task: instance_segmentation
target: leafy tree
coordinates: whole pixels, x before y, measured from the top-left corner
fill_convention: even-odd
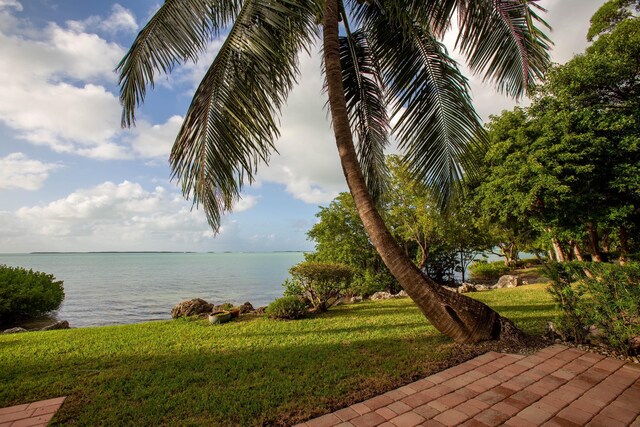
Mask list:
[[[8,323],[22,319],[36,317],[58,309],[64,298],[63,281],[58,280],[51,274],[25,269],[21,267],[11,267],[4,265],[0,265],[0,324]]]
[[[547,174],[544,166],[531,156],[530,150],[536,136],[529,126],[526,110],[517,108],[513,111],[504,112],[499,116],[493,116],[487,126],[489,138],[489,148],[482,156],[483,169],[477,180],[469,182],[470,191],[473,195],[476,208],[479,212],[478,221],[488,233],[490,241],[501,251],[498,255],[504,256],[506,266],[516,266],[518,259],[518,253],[528,247],[535,238],[537,233],[531,219],[530,211],[538,202],[537,187],[533,184],[540,173]]]
[[[292,267],[289,271],[293,278],[285,283],[286,290],[284,296],[299,296],[308,299],[315,310],[324,312],[334,304],[341,295],[343,295],[348,288],[353,275],[352,269],[346,265],[335,263],[309,262],[303,262]]]
[[[593,261],[600,261],[611,248],[610,242],[617,244],[622,264],[626,261],[627,253],[635,247],[640,213],[640,19],[627,12],[628,2],[607,2],[594,17],[593,23],[604,18],[614,3],[622,7],[620,16],[598,30],[599,36],[583,55],[578,55],[566,64],[553,69],[531,108],[514,110],[493,118],[488,126],[490,148],[484,156],[485,172],[476,189],[476,196],[485,220],[501,233],[507,232],[513,246],[536,245],[542,236],[558,261],[583,257],[579,247],[585,242]],[[516,244],[517,237],[526,240]]]
[[[341,263],[350,266],[354,273],[354,282],[352,286],[354,292],[367,294],[386,289],[394,293],[398,291],[397,283],[384,264],[368,237],[354,204],[353,199],[349,193],[341,193],[326,207],[320,207],[320,211],[316,215],[318,220],[307,233],[308,239],[315,241],[315,251],[304,255],[307,261]]]
[[[277,117],[298,75],[297,58],[300,50],[310,50],[317,39],[319,22],[322,28],[322,52],[329,108],[342,167],[357,209],[372,242],[395,277],[436,328],[459,342],[472,342],[499,337],[515,328],[483,303],[442,289],[424,276],[399,247],[378,212],[375,200],[384,191],[384,150],[391,129],[387,106],[398,119],[393,129],[412,175],[436,187],[444,197],[463,171],[473,170],[465,149],[482,128],[472,106],[467,82],[439,39],[448,30],[457,11],[459,31],[458,45],[473,71],[481,73],[504,92],[518,97],[541,76],[549,62],[549,41],[536,25],[542,22],[535,2],[528,0],[440,0],[434,1],[364,0],[166,0],[139,35],[119,66],[124,126],[134,123],[134,109],[144,100],[147,84],[153,84],[156,72],[169,72],[178,64],[198,58],[209,40],[229,27],[225,41],[194,96],[169,158],[176,178],[181,181],[184,195],[203,205],[211,226],[217,230],[222,213],[231,210],[244,182],[251,182],[259,162],[267,162],[279,132]]]

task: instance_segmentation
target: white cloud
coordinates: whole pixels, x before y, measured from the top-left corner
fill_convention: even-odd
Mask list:
[[[241,226],[237,221],[225,218],[220,232],[213,242],[213,234],[202,211],[193,209],[190,202],[186,201],[174,190],[168,190],[160,185],[149,191],[138,183],[125,181],[119,184],[108,182],[92,187],[77,190],[66,196],[46,204],[22,207],[14,212],[0,212],[0,247],[13,252],[43,250],[81,251],[92,250],[192,250],[196,247],[206,251],[208,245],[214,245],[238,243]],[[245,195],[234,208],[236,212],[249,210],[257,204],[257,197]]]
[[[86,31],[85,25],[73,20],[65,29],[52,22],[42,29],[27,28],[26,23],[8,14],[13,25],[0,26],[0,44],[4,61],[0,61],[0,76],[11,76],[0,79],[0,121],[14,131],[17,137],[38,145],[45,146],[55,151],[100,159],[130,159],[136,157],[166,157],[182,120],[179,116],[170,117],[165,124],[152,124],[143,119],[138,121],[138,127],[123,131],[119,126],[121,110],[118,97],[106,88],[115,84],[116,75],[112,70],[124,54],[124,48]],[[109,19],[100,21],[100,25],[115,29],[127,27],[133,29],[132,13],[116,4]]]
[[[111,34],[115,34],[119,32],[130,33],[134,33],[139,29],[134,15],[131,11],[116,3],[112,6],[111,15],[105,19],[98,16],[93,16],[81,21],[67,21],[67,25],[72,29],[79,32],[90,31],[101,31]]]
[[[201,212],[191,211],[189,204],[178,195],[169,193],[161,186],[149,191],[144,189],[140,184],[126,181],[119,184],[107,182],[94,187],[78,190],[65,197],[44,205],[20,208],[15,213],[13,221],[18,223],[25,232],[26,242],[39,240],[64,247],[68,250],[74,250],[72,245],[77,244],[80,251],[88,245],[97,245],[106,250],[116,248],[138,248],[142,245],[148,249],[164,240],[168,243],[179,241],[197,242],[203,239],[208,229],[204,216]]]
[[[248,195],[241,195],[241,198],[235,204],[233,208],[233,212],[237,213],[249,210],[256,206],[258,202],[258,198],[256,196]]]
[[[139,121],[135,127],[131,128],[128,132],[128,141],[135,153],[141,157],[154,157],[168,159],[173,143],[183,121],[182,117],[176,115],[171,117],[163,124],[152,125],[145,121]]]
[[[16,0],[0,0],[0,9],[7,8],[12,8],[18,11],[22,11],[23,7],[21,3]]]
[[[7,189],[20,189],[32,191],[40,189],[43,183],[48,177],[49,173],[61,167],[59,164],[51,163],[44,163],[40,161],[30,159],[21,152],[10,154],[0,159],[0,190]]]

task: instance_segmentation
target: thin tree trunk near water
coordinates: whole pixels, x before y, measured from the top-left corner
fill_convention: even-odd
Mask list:
[[[345,100],[339,51],[339,34],[338,30],[339,12],[338,0],[327,0],[325,6],[323,36],[323,47],[328,97],[335,138],[344,174],[358,213],[373,244],[387,267],[423,313],[438,330],[458,342],[470,343],[499,338],[510,339],[521,339],[521,333],[510,321],[501,317],[493,310],[481,302],[447,290],[427,278],[408,258],[390,233],[379,214],[367,188],[355,151]]]

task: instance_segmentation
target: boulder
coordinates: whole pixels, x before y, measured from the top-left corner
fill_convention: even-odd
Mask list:
[[[354,296],[350,298],[350,302],[353,303],[357,303],[362,301],[364,299],[360,296]]]
[[[176,318],[196,315],[207,314],[211,312],[214,308],[213,304],[208,303],[200,298],[190,300],[182,301],[173,308],[171,312],[172,318]]]
[[[26,329],[19,327],[15,327],[3,331],[2,333],[5,334],[20,333],[24,332],[28,332],[27,329]]]
[[[234,307],[234,305],[233,304],[229,302],[225,302],[225,303],[218,305],[213,306],[213,311],[231,311]]]
[[[512,288],[522,286],[522,280],[518,276],[512,275],[505,275],[500,277],[498,281],[492,288],[495,289],[508,288]]]
[[[476,292],[476,287],[473,285],[468,283],[463,283],[458,289],[458,291],[459,293],[463,293]]]
[[[485,286],[487,285],[473,285],[476,291],[483,291],[491,289],[492,288]]]
[[[630,339],[630,348],[636,352],[636,353],[640,353],[640,336],[637,336]]]
[[[408,295],[405,290],[401,290],[398,294],[394,295],[395,298],[399,298],[408,297]]]
[[[69,322],[67,321],[60,321],[51,325],[44,327],[39,330],[44,331],[53,330],[64,329],[70,329]]]
[[[246,302],[239,307],[240,311],[240,314],[245,314],[256,311],[250,302]]]
[[[393,295],[388,292],[380,291],[381,292],[377,292],[372,295],[371,294],[370,300],[383,300],[390,299],[392,296]]]
[[[255,314],[260,315],[261,315],[265,314],[267,306],[263,306],[255,309]]]

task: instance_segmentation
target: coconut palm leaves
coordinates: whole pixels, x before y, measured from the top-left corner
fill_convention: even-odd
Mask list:
[[[460,30],[458,45],[474,71],[482,73],[502,90],[517,96],[542,73],[548,62],[548,40],[536,26],[541,20],[534,12],[533,0],[347,0],[340,11],[346,34],[339,39],[343,81],[349,118],[356,141],[358,160],[370,193],[376,198],[383,193],[386,175],[384,153],[390,131],[389,114],[398,119],[393,129],[408,166],[416,178],[436,187],[445,196],[454,182],[473,168],[466,155],[469,145],[483,130],[471,103],[467,81],[438,39],[451,25],[452,18],[458,11]],[[297,54],[313,46],[322,16],[325,0],[167,0],[141,32],[119,67],[124,126],[131,125],[135,119],[134,110],[144,101],[146,84],[153,85],[155,72],[169,73],[177,64],[198,58],[211,38],[221,34],[232,23],[223,45],[196,92],[171,154],[172,175],[181,182],[184,194],[203,206],[212,227],[217,230],[223,213],[231,209],[245,182],[251,182],[259,163],[268,161],[278,135],[278,115],[298,75]],[[348,25],[350,17],[354,25],[353,31]]]
[[[347,28],[347,37],[340,37],[340,55],[345,95],[350,122],[356,137],[356,149],[359,162],[369,191],[374,200],[379,200],[385,192],[388,181],[388,173],[385,160],[385,149],[388,145],[390,128],[387,106],[382,78],[378,64],[369,45],[369,41],[362,31],[351,32],[348,28],[347,20],[345,16],[343,20]]]
[[[188,60],[195,62],[204,51],[210,38],[219,34],[220,29],[225,27],[238,12],[241,0],[233,0],[213,2],[209,0],[166,0],[139,34],[130,49],[116,69],[120,74],[120,97],[123,107],[122,126],[129,126],[135,122],[135,109],[144,101],[147,83],[153,87],[155,72],[159,70],[167,75],[175,66]]]
[[[456,44],[466,56],[471,69],[484,74],[485,80],[493,82],[502,92],[518,97],[538,79],[542,78],[550,62],[549,51],[552,42],[535,24],[541,24],[549,28],[536,11],[545,11],[533,0],[461,0],[459,4],[459,19],[460,30]]]

